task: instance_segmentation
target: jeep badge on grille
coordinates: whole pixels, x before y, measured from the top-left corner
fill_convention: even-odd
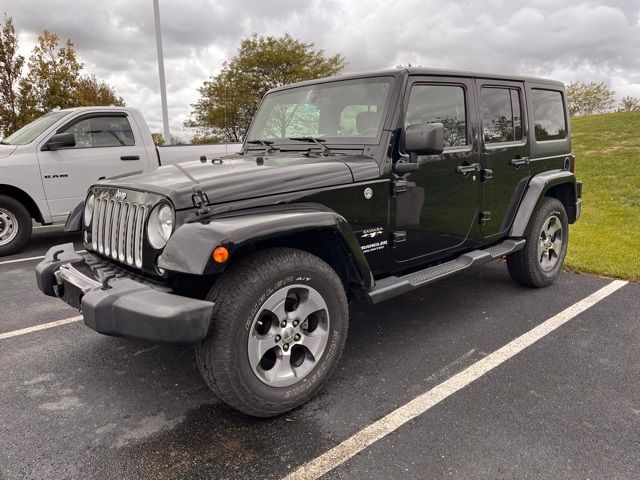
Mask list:
[[[114,197],[119,200],[125,200],[127,196],[126,192],[124,192],[119,190],[115,193]]]

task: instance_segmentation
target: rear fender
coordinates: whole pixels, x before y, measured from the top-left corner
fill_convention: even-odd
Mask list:
[[[348,222],[336,212],[317,204],[288,204],[247,210],[214,217],[207,223],[196,222],[183,224],[172,235],[158,262],[160,267],[169,271],[198,275],[208,275],[222,272],[228,264],[237,259],[233,256],[255,245],[275,243],[280,246],[287,246],[287,240],[303,233],[313,236],[314,232],[325,240],[327,231],[345,249],[351,262],[351,267],[363,288],[370,288],[373,283],[373,279],[369,265]],[[229,251],[229,261],[223,264],[214,262],[212,256],[213,250],[219,246],[225,246]]]
[[[553,193],[566,189],[570,190],[568,195],[561,195],[559,198],[565,206],[569,217],[569,223],[574,223],[579,213],[577,207],[580,201],[580,197],[575,176],[572,172],[564,170],[555,170],[546,172],[533,176],[528,185],[515,217],[510,233],[510,237],[522,237],[527,233],[530,221],[534,213],[545,196],[559,197]]]

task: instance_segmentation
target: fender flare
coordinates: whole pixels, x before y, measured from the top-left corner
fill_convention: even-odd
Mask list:
[[[82,230],[82,224],[83,218],[85,201],[81,201],[75,206],[69,214],[65,223],[64,228],[64,232],[77,232]]]
[[[575,202],[579,203],[579,193],[577,187],[576,177],[572,172],[564,170],[553,170],[534,175],[531,179],[521,201],[514,219],[510,233],[510,237],[523,237],[526,233],[529,225],[530,219],[547,192],[554,187],[563,184],[572,184]]]
[[[198,275],[221,273],[226,266],[215,263],[212,258],[212,251],[219,246],[225,246],[229,251],[232,261],[235,253],[241,248],[272,240],[286,240],[287,236],[322,230],[334,233],[341,242],[352,261],[352,265],[362,285],[369,289],[373,284],[373,275],[357,239],[348,222],[336,212],[318,204],[286,204],[238,211],[212,217],[209,222],[199,222],[185,223],[176,230],[171,237],[158,261],[158,266],[169,271]]]

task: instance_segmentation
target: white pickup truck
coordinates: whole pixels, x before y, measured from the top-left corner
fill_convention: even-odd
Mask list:
[[[240,150],[241,144],[172,146],[156,148],[145,120],[138,110],[131,108],[109,107],[85,107],[48,112],[0,142],[0,256],[16,253],[30,238],[34,220],[44,225],[64,221],[72,209],[83,200],[88,187],[100,179],[158,168],[159,166],[236,152]]]

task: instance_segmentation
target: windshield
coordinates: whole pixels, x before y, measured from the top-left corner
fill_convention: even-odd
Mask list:
[[[382,130],[386,111],[394,81],[394,77],[375,77],[340,81],[297,87],[268,94],[258,110],[246,139],[249,143],[260,140],[278,143],[297,143],[288,141],[295,137],[314,137],[321,138],[331,144],[377,144]]]
[[[38,118],[15,132],[4,140],[3,143],[15,145],[24,145],[31,142],[58,120],[68,113],[59,111],[57,112],[50,112]]]

